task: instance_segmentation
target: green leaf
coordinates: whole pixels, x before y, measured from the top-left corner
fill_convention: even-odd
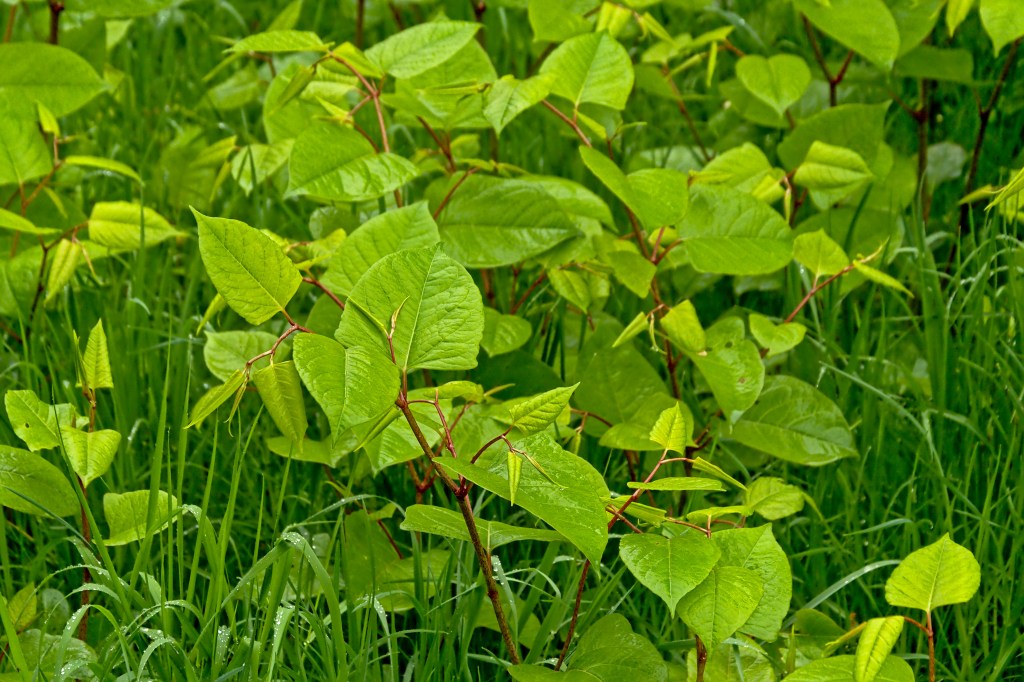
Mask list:
[[[406,508],[406,515],[400,526],[402,530],[413,532],[424,532],[464,541],[469,541],[470,537],[462,514],[450,509],[422,504],[416,504]],[[483,545],[490,551],[500,546],[514,542],[523,541],[557,542],[566,540],[559,533],[549,530],[514,526],[496,521],[488,521],[477,517],[476,524]]]
[[[531,435],[544,430],[556,420],[568,406],[569,401],[579,384],[557,388],[515,403],[508,408],[512,419],[512,425],[525,435]]]
[[[691,175],[692,182],[710,184],[724,185],[738,189],[751,194],[763,202],[773,203],[785,194],[780,179],[786,174],[782,169],[773,167],[762,150],[748,141],[716,156],[699,172]]]
[[[922,78],[932,80],[945,81],[970,85],[974,83],[974,65],[972,53],[965,49],[938,48],[931,45],[920,45],[899,59],[895,67],[900,76],[906,78]]]
[[[688,185],[686,176],[677,171],[669,169],[645,169],[625,175],[613,161],[596,149],[580,146],[580,154],[587,168],[630,209],[650,232],[663,226],[676,224],[685,217],[688,207]]]
[[[485,351],[492,357],[511,352],[523,346],[530,338],[532,334],[532,326],[528,320],[514,315],[505,315],[500,313],[492,308],[484,308],[484,330],[481,344]]]
[[[54,236],[60,234],[61,231],[53,228],[41,228],[37,227],[29,220],[13,212],[0,208],[0,228],[8,229],[17,232],[46,236]]]
[[[127,177],[142,185],[142,180],[136,171],[126,164],[115,160],[102,157],[76,155],[72,155],[62,159],[66,165],[95,168],[119,174]]]
[[[816,142],[852,150],[870,166],[876,160],[883,137],[886,112],[891,104],[885,103],[869,105],[859,104],[845,104],[823,110],[802,121],[778,146],[779,157],[787,168],[794,169],[803,162],[812,146]]]
[[[759,576],[763,584],[763,591],[756,607],[739,629],[743,632],[766,641],[773,641],[777,638],[784,619],[789,611],[792,594],[792,575],[787,555],[774,537],[772,526],[768,524],[754,528],[729,529],[712,533],[712,539],[721,551],[719,566],[734,566],[752,571]]]
[[[5,445],[0,445],[0,505],[34,515],[45,515],[48,511],[58,516],[69,516],[78,513],[80,509],[77,496],[66,476],[56,467],[40,456],[27,451]]]
[[[232,176],[247,195],[251,193],[254,187],[262,183],[277,173],[287,163],[294,143],[290,140],[284,140],[271,145],[254,144],[244,147],[232,158],[231,171]]]
[[[651,283],[656,274],[657,266],[648,259],[633,250],[614,250],[604,256],[612,267],[615,276],[627,289],[640,298],[646,298],[650,291]]]
[[[517,682],[549,682],[553,680],[565,680],[569,682],[621,682],[627,679],[642,680],[646,682],[668,682],[668,670],[660,652],[650,641],[633,632],[631,625],[622,615],[614,613],[604,617],[588,629],[568,661],[567,672],[557,672],[540,665],[519,664],[508,669],[509,674]]]
[[[886,599],[889,604],[931,612],[935,607],[966,602],[972,598],[979,588],[981,575],[979,564],[970,550],[952,541],[947,532],[935,543],[911,553],[896,568],[886,584]]]
[[[856,272],[862,275],[867,279],[882,285],[896,290],[908,296],[913,297],[912,292],[906,288],[903,284],[891,276],[860,261],[854,262]]]
[[[328,46],[314,32],[293,30],[272,30],[251,35],[238,41],[226,51],[232,53],[243,53],[254,52],[259,53],[302,52],[307,51],[322,52],[327,50]]]
[[[845,457],[857,457],[853,435],[840,409],[816,388],[793,377],[776,376],[767,380],[756,405],[749,409],[733,426],[730,437],[740,443],[790,462],[812,466],[824,465]]]
[[[774,521],[797,513],[803,509],[805,501],[803,492],[797,487],[786,483],[781,479],[773,477],[761,477],[750,483],[745,493],[744,504],[766,519]]]
[[[515,447],[533,457],[554,483],[531,466],[523,469],[517,493],[517,504],[549,525],[560,533],[593,562],[599,562],[607,541],[607,516],[602,499],[609,495],[603,477],[586,461],[564,450],[547,433],[539,433],[514,443]],[[455,474],[465,476],[468,480],[501,497],[509,500],[511,494],[507,475],[506,446],[500,443],[486,451],[474,465],[464,458],[441,457],[438,461]]]
[[[651,321],[646,313],[640,312],[635,316],[619,335],[612,344],[612,348],[617,348],[633,339],[646,329],[652,329],[651,325]]]
[[[527,0],[524,4],[528,5],[528,18],[535,42],[562,42],[574,36],[591,32],[594,28],[584,15],[593,5],[579,0],[571,0],[555,3],[544,0]]]
[[[595,354],[576,374],[581,383],[575,395],[577,407],[600,416],[614,424],[637,420],[648,411],[654,410],[642,434],[648,436],[652,425],[660,412],[673,404],[673,399],[669,396],[659,375],[636,349],[629,346],[622,346],[615,349],[604,349]]]
[[[852,193],[873,177],[871,170],[861,156],[851,149],[827,144],[816,140],[811,146],[803,162],[797,170],[793,178],[794,182],[811,190],[824,192],[828,198],[827,203],[834,203]]]
[[[798,235],[794,241],[794,259],[809,270],[816,279],[826,275],[833,275],[840,272],[850,264],[850,260],[843,249],[823,230],[818,230]]]
[[[190,428],[200,423],[230,398],[237,395],[246,381],[242,370],[236,370],[223,384],[212,387],[194,405],[186,428]]]
[[[0,97],[0,185],[23,185],[27,182],[47,175],[53,167],[53,159],[49,148],[33,119],[19,117],[14,114],[19,108]]]
[[[627,486],[631,489],[674,491],[691,490],[700,491],[721,491],[725,490],[724,486],[718,481],[710,479],[689,476],[687,477],[669,477],[648,482],[628,482]]]
[[[677,401],[674,406],[663,411],[659,416],[650,433],[650,439],[668,450],[683,454],[688,446],[693,444],[694,418],[688,407],[682,401]]]
[[[86,383],[92,390],[104,388],[112,389],[114,387],[106,335],[100,319],[90,332],[83,358],[83,367]]]
[[[6,605],[8,609],[13,622],[15,631],[20,633],[26,630],[35,621],[39,614],[39,600],[37,596],[37,588],[35,584],[30,582],[17,592]]]
[[[336,335],[338,341],[348,346],[362,345],[388,354],[386,334],[390,332],[392,319],[396,314],[392,341],[395,362],[404,373],[419,368],[451,370],[475,368],[484,325],[482,298],[468,272],[436,246],[402,251],[386,256],[369,268],[353,289]]]
[[[863,56],[884,71],[890,70],[899,51],[900,38],[897,26],[889,7],[881,0],[829,0],[825,3],[815,0],[795,0],[795,5],[816,27],[848,48]]]
[[[756,97],[771,107],[780,115],[800,99],[812,81],[810,69],[802,58],[794,55],[780,54],[767,58],[757,55],[748,55],[741,58],[736,65],[736,74],[742,84]]]
[[[84,58],[69,49],[40,42],[10,42],[0,44],[0,62],[4,67],[0,74],[0,101],[40,104],[57,117],[63,117],[80,108],[106,89],[105,83]],[[34,119],[36,109],[23,106],[21,110]]]
[[[271,349],[278,339],[277,335],[259,331],[240,331],[216,332],[206,331],[207,340],[203,350],[204,360],[211,374],[222,381],[229,381],[234,373],[244,369],[248,361],[260,354]],[[286,359],[290,350],[290,343],[286,341],[279,345],[274,357],[278,360]],[[256,370],[269,366],[270,358],[262,358],[250,366]]]
[[[87,487],[92,481],[104,475],[112,463],[121,441],[121,434],[113,430],[102,430],[91,432],[86,432],[70,427],[62,427],[61,432],[65,449],[75,471],[81,480],[83,486]]]
[[[782,268],[792,259],[792,232],[782,216],[765,204],[747,193],[732,188],[704,185],[697,185],[691,188],[690,210],[677,228],[686,253],[694,268],[701,272],[737,275],[767,274]]]
[[[5,393],[4,400],[8,418],[16,435],[25,442],[29,450],[36,451],[58,447],[61,442],[59,432],[62,427],[75,425],[75,410],[71,404],[65,403],[52,406],[43,402],[30,390],[10,390]]]
[[[294,345],[295,364],[302,381],[324,412],[335,435],[339,435],[347,428],[377,417],[393,405],[399,393],[400,381],[397,367],[382,355],[361,347],[346,348],[332,339],[314,334],[303,334],[295,338]]]
[[[1024,13],[1016,0],[981,0],[980,7],[980,13],[982,24],[986,32],[993,41],[994,52],[997,56],[1004,46],[1024,36]]]
[[[330,200],[353,202],[374,200],[399,188],[416,177],[419,172],[416,166],[402,156],[392,153],[375,151],[370,142],[352,128],[326,123],[320,123],[307,128],[296,140],[290,154],[288,196],[309,195]]]
[[[946,7],[946,20],[948,32],[948,36],[952,37],[958,27],[966,18],[975,3],[975,0],[948,0]]]
[[[550,92],[554,78],[548,74],[520,80],[509,74],[498,80],[484,93],[483,106],[483,115],[499,135],[512,120],[547,97]]]
[[[343,454],[329,442],[313,440],[307,437],[301,443],[297,443],[284,436],[276,436],[265,439],[268,449],[275,454],[290,459],[335,467]]]
[[[806,333],[806,327],[800,323],[786,322],[776,325],[768,317],[755,313],[751,313],[748,319],[749,326],[751,333],[760,345],[768,351],[766,357],[772,357],[787,352],[801,343]]]
[[[541,254],[566,240],[580,233],[553,197],[537,184],[519,180],[501,180],[477,175],[467,179],[453,196],[441,216],[440,235],[452,257],[467,267],[488,268],[514,264]]]
[[[720,556],[717,546],[705,537],[695,533],[688,533],[672,538],[668,538],[651,533],[627,535],[620,540],[619,556],[636,579],[661,598],[673,614],[680,600],[707,578]]]
[[[585,103],[599,104],[615,109],[624,109],[634,82],[634,71],[629,55],[620,43],[605,32],[583,34],[570,38],[556,48],[541,65],[540,74],[550,74],[553,79],[552,92],[572,102],[576,108]]]
[[[157,491],[152,525],[147,523],[150,498],[150,490],[140,490],[122,494],[110,493],[105,494],[103,500],[104,515],[109,527],[109,536],[103,541],[106,546],[119,546],[128,544],[158,533],[167,527],[178,512],[178,500],[164,491]]]
[[[745,338],[742,320],[734,317],[721,320],[707,330],[706,349],[695,352],[687,352],[688,357],[694,362],[709,385],[719,406],[727,416],[747,410],[755,403],[765,384],[765,371],[759,352],[752,342]]]
[[[704,581],[684,597],[679,605],[679,615],[696,633],[708,649],[714,649],[743,626],[754,611],[763,593],[763,581],[754,571],[734,566],[725,565],[714,569]]]
[[[843,682],[854,679],[855,659],[854,655],[843,655],[813,661],[795,671],[786,677],[786,682]],[[915,678],[912,669],[903,659],[895,656],[889,656],[885,660],[877,677],[874,678],[876,682],[914,682]]]
[[[860,636],[854,659],[854,682],[874,682],[890,654],[904,627],[904,620],[902,615],[871,619],[866,622]]]
[[[328,268],[321,280],[326,286],[337,293],[348,295],[362,275],[375,263],[385,256],[402,250],[435,246],[440,240],[438,229],[426,202],[418,202],[409,206],[388,211],[370,219],[345,238],[330,261]]]
[[[1002,188],[992,201],[986,206],[986,211],[991,209],[1024,191],[1024,167],[1014,175],[1014,176],[1006,186]]]
[[[268,367],[252,372],[252,379],[271,417],[281,433],[296,443],[302,443],[308,426],[299,376],[293,361],[271,363]]]
[[[152,246],[167,240],[186,235],[172,226],[160,215],[152,209],[135,203],[118,201],[119,202],[96,202],[89,217],[89,236],[92,241],[102,246],[117,250],[135,250],[143,247],[143,238],[146,246]]]
[[[671,308],[659,321],[662,328],[668,336],[671,342],[683,350],[694,352],[704,351],[707,347],[707,338],[706,333],[698,317],[696,310],[691,301],[686,300]]]
[[[258,325],[284,310],[301,283],[302,277],[295,266],[274,241],[259,231],[240,221],[222,218],[207,217],[192,209],[199,227],[199,250],[208,273],[215,286],[231,308],[251,324]]]
[[[480,25],[474,22],[452,21],[435,21],[413,26],[374,45],[366,51],[366,57],[373,61],[385,72],[397,78],[411,78],[442,64],[464,47],[472,40]]]

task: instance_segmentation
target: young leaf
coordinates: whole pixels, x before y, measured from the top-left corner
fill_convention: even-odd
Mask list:
[[[781,479],[773,477],[761,477],[750,483],[744,497],[744,503],[757,513],[766,519],[774,521],[797,513],[803,509],[805,500],[803,492],[795,486],[787,484]]]
[[[41,104],[56,117],[63,117],[82,107],[105,89],[106,85],[86,60],[71,50],[61,47],[40,42],[6,42],[0,45],[0,64],[5,65],[0,75],[0,101]],[[26,116],[35,118],[35,108],[25,107]],[[40,69],[40,65],[46,65],[46,69]]]
[[[806,328],[803,324],[792,322],[775,325],[768,317],[752,312],[748,318],[748,324],[752,335],[762,347],[768,351],[766,357],[772,357],[788,351],[800,344],[806,333]]]
[[[805,61],[796,55],[780,54],[767,58],[757,55],[748,55],[741,58],[736,65],[736,74],[742,84],[756,97],[774,109],[781,116],[790,106],[798,101],[811,83],[812,78],[810,70]]]
[[[850,264],[850,260],[843,249],[822,230],[818,230],[798,235],[794,241],[794,259],[809,270],[817,278],[838,273]]]
[[[307,128],[296,140],[290,154],[288,196],[310,195],[324,199],[351,202],[374,200],[399,188],[417,176],[419,172],[415,165],[398,154],[376,151],[370,142],[352,128],[328,123],[320,123]]]
[[[513,404],[509,409],[512,420],[512,426],[518,429],[524,435],[530,435],[542,431],[555,421],[568,405],[569,400],[579,385],[578,383],[571,386],[554,389]]]
[[[814,387],[795,378],[786,376],[776,376],[767,380],[757,404],[750,409],[734,424],[730,437],[745,445],[795,463],[812,466],[824,465],[845,457],[856,457],[855,441],[843,414],[835,404]]]
[[[226,51],[233,53],[246,53],[250,52],[265,53],[292,52],[303,52],[307,51],[320,52],[326,51],[328,47],[315,33],[307,31],[287,30],[273,30],[251,35],[238,41]]]
[[[17,214],[5,209],[0,208],[0,228],[28,234],[33,234],[46,237],[59,235],[60,231],[53,228],[41,228],[36,226],[29,220]],[[3,182],[1,176],[0,182]]]
[[[685,452],[686,447],[693,444],[693,436],[694,422],[692,414],[687,406],[678,400],[674,406],[665,410],[660,414],[650,434],[650,438],[668,451],[673,451],[681,454]]]
[[[413,532],[425,532],[458,540],[469,541],[470,537],[465,525],[465,521],[460,513],[446,508],[420,504],[416,504],[407,508],[405,517],[400,526],[402,530]],[[476,522],[479,535],[485,547],[491,550],[508,543],[522,541],[556,542],[566,540],[559,533],[546,529],[519,527],[496,521],[489,521],[477,518]]]
[[[865,160],[853,150],[844,147],[831,145],[820,141],[815,141],[811,145],[803,162],[797,170],[793,178],[794,182],[811,190],[826,192],[831,202],[838,201],[857,189],[866,181],[871,179],[873,175]]]
[[[86,383],[90,389],[114,388],[106,335],[100,319],[90,333],[83,358],[83,369]]]
[[[186,235],[172,226],[154,210],[131,202],[122,202],[97,202],[93,207],[89,220],[89,238],[99,245],[118,250],[134,250],[146,246],[152,246],[167,240]]]
[[[61,442],[59,431],[63,426],[74,426],[76,412],[70,403],[52,405],[42,402],[32,390],[10,390],[5,393],[4,400],[8,418],[16,435],[25,442],[29,450],[36,451],[58,447]]]
[[[612,348],[617,348],[631,340],[650,327],[650,321],[646,313],[640,312],[630,321],[612,344]]]
[[[283,312],[302,281],[302,276],[291,261],[269,237],[240,221],[206,216],[193,209],[199,228],[199,250],[208,273],[216,288],[232,309],[253,325],[261,324],[279,312]]]
[[[773,641],[777,638],[784,619],[789,611],[792,594],[792,575],[787,555],[774,537],[772,526],[768,524],[754,528],[729,529],[713,533],[712,539],[722,552],[718,566],[734,566],[751,570],[761,578],[764,589],[756,607],[744,624],[740,627],[740,631],[766,641]]]
[[[200,423],[231,397],[236,395],[243,389],[245,378],[242,370],[236,370],[224,383],[208,390],[194,405],[186,428],[190,428]]]
[[[253,372],[252,379],[275,424],[281,433],[297,444],[302,444],[308,425],[300,383],[300,378],[293,361],[271,363],[268,367]]]
[[[690,209],[678,228],[687,255],[694,268],[701,272],[737,275],[767,274],[782,268],[791,260],[793,251],[791,230],[780,214],[749,194],[732,188],[696,184],[691,190]]]
[[[121,440],[121,434],[113,430],[102,430],[91,432],[86,432],[70,427],[63,427],[61,431],[65,448],[74,470],[81,480],[84,487],[88,486],[91,482],[105,474],[113,461]]]
[[[686,215],[689,197],[687,179],[683,174],[671,169],[645,169],[626,175],[619,168],[617,164],[596,149],[580,146],[580,155],[588,169],[629,208],[650,232],[663,226],[676,224]]]
[[[541,65],[540,74],[550,74],[553,79],[552,92],[572,102],[576,108],[585,103],[599,104],[615,109],[624,109],[634,81],[633,67],[626,49],[606,32],[588,33],[570,38],[556,48]]]
[[[382,258],[366,272],[353,289],[336,335],[340,343],[351,346],[360,345],[390,355],[386,335],[393,315],[398,311],[392,343],[395,362],[404,373],[419,368],[454,370],[475,368],[484,325],[482,298],[468,271],[435,247],[402,251]]]
[[[1003,47],[1024,36],[1024,15],[1019,4],[1016,0],[981,0],[980,7],[980,14],[983,27],[993,42],[994,52],[997,56]]]
[[[169,525],[178,509],[178,500],[164,491],[157,491],[156,502],[154,509],[153,524],[147,524],[150,496],[150,490],[141,490],[122,494],[108,493],[104,495],[103,502],[104,515],[107,521],[110,533],[103,543],[108,546],[121,546],[140,540],[148,536],[158,533]]]
[[[49,512],[61,517],[77,514],[80,509],[77,496],[66,476],[51,463],[34,453],[5,445],[0,445],[0,505],[19,511],[35,515],[45,515]]]
[[[855,261],[855,270],[869,280],[898,291],[910,297],[913,296],[912,292],[906,288],[903,284],[891,276],[860,261]]]
[[[679,601],[708,577],[720,556],[719,548],[706,538],[696,533],[687,533],[670,538],[650,533],[627,535],[620,540],[619,556],[636,579],[661,598],[669,608],[670,613],[674,613]]]
[[[871,166],[878,155],[884,135],[885,119],[890,104],[885,102],[880,104],[846,104],[826,109],[802,121],[778,146],[778,154],[787,169],[795,169],[803,162],[813,144],[817,142],[851,150]]]
[[[712,650],[743,626],[756,608],[764,589],[763,582],[759,575],[753,571],[735,566],[723,566],[714,569],[704,581],[685,596],[679,604],[678,611],[683,620],[696,632],[706,647]]]
[[[786,682],[832,682],[840,680],[852,680],[855,668],[855,655],[842,655],[816,660],[798,669],[786,677]],[[914,682],[915,678],[912,670],[907,662],[896,656],[889,656],[884,662],[875,680],[879,682]]]
[[[726,490],[720,481],[711,479],[687,476],[688,477],[670,477],[654,480],[650,482],[628,482],[627,486],[631,489],[673,491],[691,490],[698,491],[721,491]]]
[[[874,682],[890,654],[904,627],[904,620],[901,615],[881,618],[874,618],[867,621],[860,636],[854,659],[854,682]]]
[[[365,51],[366,56],[381,68],[384,72],[397,78],[411,78],[442,64],[457,53],[472,40],[480,25],[474,22],[452,21],[433,21],[408,28],[374,45]]]
[[[549,525],[564,536],[592,561],[599,561],[607,541],[607,516],[602,499],[609,496],[603,477],[586,461],[565,451],[548,434],[540,433],[514,443],[515,447],[531,455],[555,483],[553,484],[534,467],[523,467],[517,495],[517,504]],[[468,459],[444,457],[439,460],[449,470],[506,499],[511,495],[507,473],[506,446],[500,444],[487,450],[475,464],[470,464]]]
[[[228,381],[236,371],[243,370],[249,360],[272,348],[278,337],[267,332],[255,331],[238,331],[218,332],[206,331],[207,340],[203,348],[204,361],[211,374],[222,381]],[[274,356],[276,360],[286,360],[291,350],[291,344],[286,340],[279,345]],[[251,365],[252,369],[257,370],[269,366],[270,358],[262,358]]]
[[[71,155],[63,159],[64,163],[70,165],[91,168],[95,168],[119,174],[127,177],[142,185],[142,180],[136,171],[126,164],[119,162],[115,160],[101,157],[77,155]]]
[[[660,320],[660,324],[672,343],[682,350],[693,352],[701,352],[707,348],[707,339],[705,331],[701,324],[694,306],[688,299],[671,308]]]
[[[886,584],[886,599],[889,604],[931,612],[936,607],[969,601],[977,591],[980,584],[981,573],[979,564],[970,550],[952,541],[947,532],[935,543],[911,553],[896,568]]]

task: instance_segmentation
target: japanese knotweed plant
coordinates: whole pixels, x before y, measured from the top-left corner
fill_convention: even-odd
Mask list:
[[[807,498],[796,485],[734,465],[749,452],[804,466],[824,466],[859,455],[850,426],[832,397],[784,369],[809,330],[801,322],[825,288],[847,295],[866,284],[910,292],[883,271],[903,240],[903,212],[917,205],[925,217],[940,183],[955,179],[949,157],[928,157],[935,83],[976,85],[970,51],[933,46],[942,1],[797,0],[770,4],[763,21],[789,26],[786,52],[736,34],[725,18],[697,36],[670,21],[702,3],[552,1],[473,3],[477,21],[456,21],[438,13],[363,50],[363,12],[356,16],[355,45],[296,30],[297,12],[274,29],[238,40],[222,68],[255,57],[267,68],[238,73],[271,81],[261,102],[264,140],[238,147],[234,136],[206,145],[184,135],[165,160],[167,202],[194,206],[200,255],[218,294],[204,317],[206,363],[219,382],[193,405],[189,426],[232,414],[253,387],[279,433],[267,445],[280,455],[324,466],[327,475],[344,459],[367,479],[390,467],[404,468],[417,503],[404,510],[403,529],[471,543],[499,632],[509,672],[518,681],[558,676],[667,680],[662,656],[615,613],[575,633],[588,577],[617,559],[693,633],[690,673],[694,679],[913,680],[911,666],[891,652],[907,622],[928,637],[929,678],[935,679],[935,608],[969,600],[978,587],[979,568],[971,553],[947,537],[908,556],[890,577],[884,595],[891,606],[924,611],[924,618],[893,614],[844,629],[810,608],[790,615],[790,561],[774,537],[772,523],[803,511]],[[26,42],[0,45],[0,186],[13,188],[1,216],[0,314],[18,323],[4,330],[27,339],[40,312],[96,261],[186,234],[140,202],[97,202],[81,220],[69,220],[53,181],[83,166],[142,182],[129,166],[91,155],[61,155],[68,142],[58,121],[114,86],[69,49]],[[94,521],[83,503],[86,486],[109,467],[121,435],[95,426],[97,390],[112,387],[102,326],[92,331],[80,365],[88,419],[22,390],[6,396],[8,414],[29,449],[63,452],[82,488],[77,491],[53,464],[21,448],[1,447],[3,505],[29,513],[80,514],[86,543]],[[574,610],[526,642],[498,549],[511,542],[558,543],[580,564]],[[1024,30],[1012,0],[982,0],[978,16],[1002,63],[978,101],[979,129],[964,182],[964,228],[973,201],[988,120],[997,108]],[[244,193],[280,190],[295,205],[311,210],[310,239],[296,242],[294,225],[255,226],[213,214],[213,199],[229,176]],[[524,168],[498,160],[503,132],[552,117],[580,149],[565,167]],[[480,19],[528,20],[534,39],[547,46],[517,72],[500,77],[485,46]],[[177,502],[147,492],[106,510],[114,544],[143,538]],[[775,291],[785,271],[803,288],[804,296],[782,309],[775,301],[713,317],[700,296],[720,285],[736,292]],[[366,597],[381,611],[409,609],[408,581],[395,555],[378,565],[386,585],[348,585],[350,606]],[[679,109],[678,144],[644,149],[633,141],[647,104],[662,100]],[[514,525],[483,515],[477,502],[496,495],[538,522]],[[912,154],[885,138],[895,119],[911,122],[921,142]],[[1018,216],[1020,175],[992,203],[1008,218]],[[945,25],[952,36],[972,11],[972,2],[946,2]],[[542,665],[522,649],[541,652],[553,632],[561,632],[560,655]],[[227,307],[253,327],[216,332]],[[690,110],[701,96],[724,105],[697,122]],[[606,480],[610,458],[626,460],[630,480]],[[8,634],[24,630],[16,614],[0,601]],[[436,575],[448,554],[435,550],[422,570]],[[917,89],[918,100],[908,105],[893,90]],[[838,653],[857,637],[854,654]]]

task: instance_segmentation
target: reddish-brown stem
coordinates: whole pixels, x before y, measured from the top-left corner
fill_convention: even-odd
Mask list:
[[[91,541],[91,531],[85,506],[81,506],[81,515],[80,520],[82,536],[87,546]],[[79,640],[86,641],[89,612],[87,608],[83,614],[82,619],[79,624],[77,634]],[[87,565],[83,564],[82,573],[83,586],[91,581],[91,574]],[[90,602],[90,591],[84,588],[81,593],[81,606],[86,607]],[[78,476],[78,484],[84,498],[86,494],[86,487],[83,483],[82,479]]]
[[[366,0],[357,0],[356,7],[355,30],[354,41],[355,47],[362,49],[364,36],[365,8]]]
[[[289,336],[297,331],[312,333],[310,330],[296,323],[289,317],[288,319],[290,326],[279,336],[270,349],[262,352],[247,361],[244,367],[244,372],[247,376],[253,364],[262,359],[268,357],[273,357],[276,353],[279,347]]]
[[[695,636],[696,652],[697,663],[696,680],[698,682],[704,682],[705,676],[705,671],[708,655],[707,650],[699,636]]]
[[[681,92],[674,80],[667,65],[663,69],[663,74],[667,83],[674,94],[677,107],[680,113],[683,117],[690,133],[698,147],[705,163],[709,162],[712,158],[698,131],[694,121],[686,105]]]
[[[59,26],[60,16],[63,12],[65,8],[64,2],[57,0],[49,0],[49,11],[50,15],[49,30],[49,43],[54,45],[58,44],[59,38]]]
[[[471,463],[475,463],[482,454],[493,445],[499,441],[506,440],[507,436],[511,431],[513,427],[509,427],[507,430],[491,439],[482,446],[479,449],[470,460]]]
[[[582,130],[576,120],[570,118],[546,99],[541,101],[541,103],[564,122],[571,127],[581,141],[588,147],[593,147],[592,142]]]
[[[519,300],[511,307],[509,313],[514,315],[522,306],[537,287],[545,280],[547,276],[546,272],[542,272],[530,285]]]
[[[834,76],[830,73],[821,48],[812,25],[805,15],[801,15],[801,17],[805,30],[810,42],[816,61],[820,67],[829,85],[830,99],[830,106],[835,107],[837,104],[837,90],[839,85],[845,77],[846,73],[851,62],[854,54],[852,50],[848,52],[840,69]]]
[[[928,643],[929,673],[929,682],[936,682],[936,669],[935,646],[935,637],[934,626],[931,611],[926,611],[926,631]]]
[[[560,670],[569,650],[578,620],[584,588],[591,564],[588,558],[584,563],[579,581],[568,632],[558,659],[554,667],[556,671]]]
[[[6,24],[3,41],[5,43],[10,42],[12,35],[18,8],[18,4],[12,4],[9,9],[7,25]]]
[[[313,276],[303,277],[303,282],[310,284],[319,289],[333,301],[340,309],[345,310],[345,303],[319,280]]]
[[[472,175],[479,171],[479,168],[474,167],[466,170],[456,183],[451,188],[442,200],[433,214],[433,218],[437,220],[458,188]]]
[[[856,265],[852,263],[822,282],[814,284],[804,297],[785,319],[784,323],[789,323],[793,321],[798,313],[803,309],[817,293],[839,278],[855,269]]]
[[[426,120],[421,117],[417,117],[417,119],[433,140],[441,152],[444,156],[446,160],[449,173],[454,173],[456,169],[456,165],[449,145],[436,133]]]

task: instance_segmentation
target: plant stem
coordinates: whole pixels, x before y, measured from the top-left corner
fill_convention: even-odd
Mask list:
[[[593,147],[592,142],[582,130],[576,120],[570,118],[546,99],[541,101],[541,103],[564,122],[571,127],[581,141],[588,147]]]
[[[408,400],[403,392],[396,401],[396,405],[403,414],[423,452],[429,459],[434,469],[445,485],[455,496],[478,560],[479,565],[484,576],[487,592],[510,659],[515,664],[521,663],[521,659],[513,638],[507,618],[504,613],[497,584],[494,578],[490,554],[484,546],[480,538],[472,508],[465,494],[459,495],[459,488],[451,477],[438,461],[409,406]]]
[[[365,6],[366,0],[357,0],[356,7],[356,17],[354,43],[357,48],[362,49],[364,36],[365,10]]]
[[[55,45],[58,44],[59,36],[59,28],[60,14],[64,11],[65,7],[63,2],[59,0],[49,0],[50,23],[49,24],[49,37],[48,42]]]
[[[82,536],[87,546],[91,541],[91,528],[88,520],[88,516],[84,504],[80,511],[80,519]],[[89,611],[86,609],[79,624],[77,634],[78,639],[85,642],[87,636]],[[80,606],[84,607],[88,606],[90,602],[90,591],[86,589],[82,589]],[[91,574],[87,565],[83,562],[82,573],[83,586],[91,581]],[[81,490],[83,497],[86,495],[86,487],[83,483],[81,478],[78,476],[78,484]]]
[[[926,614],[926,622],[928,646],[929,670],[929,682],[936,682],[936,670],[934,626],[933,625],[932,615],[929,610]]]
[[[447,205],[451,198],[461,185],[472,175],[479,171],[479,168],[474,167],[466,170],[456,183],[452,187],[444,197],[433,214],[433,218],[437,220]]]
[[[526,301],[532,292],[545,280],[547,276],[546,272],[542,272],[529,286],[525,293],[522,296],[510,309],[509,314],[513,316]]]
[[[5,43],[10,42],[17,13],[18,4],[14,4],[10,6],[8,17],[8,21],[5,29],[3,41]]]
[[[696,681],[699,682],[704,682],[704,677],[708,654],[706,648],[701,640],[699,636],[695,636],[697,662]]]
[[[310,284],[319,289],[333,301],[340,309],[345,310],[345,303],[318,279],[312,276],[307,277],[303,277],[303,282]]]

